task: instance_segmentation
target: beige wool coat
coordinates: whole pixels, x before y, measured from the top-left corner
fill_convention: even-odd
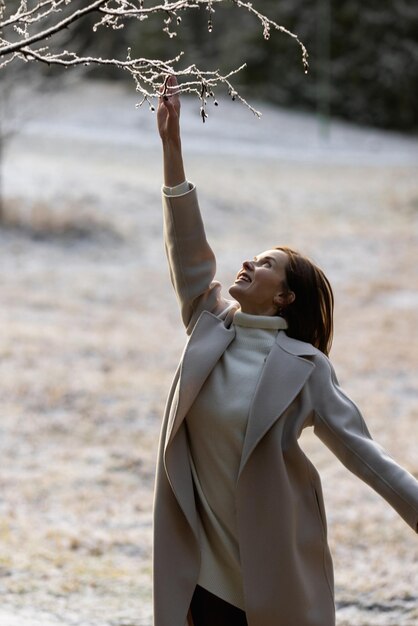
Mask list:
[[[403,469],[371,438],[360,412],[339,386],[329,360],[311,345],[289,338],[284,331],[280,331],[266,361],[249,414],[236,491],[236,509],[246,613],[249,626],[333,626],[335,622],[332,563],[327,541],[326,521],[320,480],[317,471],[298,445],[298,438],[305,427],[313,426],[315,433],[349,469],[385,498],[414,530],[418,530],[418,481]],[[215,258],[206,240],[194,187],[182,196],[163,198],[165,240],[171,275],[189,338],[171,388],[162,426],[157,468],[154,516],[154,626],[185,626],[192,596],[198,578],[200,558],[197,516],[191,471],[188,458],[186,415],[205,380],[234,337],[232,317],[239,304],[222,298],[219,283],[215,281]]]

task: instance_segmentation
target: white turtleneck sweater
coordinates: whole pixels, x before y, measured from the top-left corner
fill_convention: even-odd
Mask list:
[[[200,532],[201,554],[201,566],[198,584],[228,602],[244,610],[244,602],[236,518],[235,491],[249,412],[254,394],[267,356],[276,339],[278,330],[287,328],[286,321],[282,317],[250,315],[237,311],[234,318],[235,337],[217,363],[202,387],[186,418],[189,437],[190,461],[196,493]]]

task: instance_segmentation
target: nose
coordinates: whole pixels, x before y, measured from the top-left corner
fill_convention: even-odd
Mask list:
[[[253,271],[254,269],[254,264],[252,261],[246,260],[245,260],[242,265],[245,270],[248,270]]]

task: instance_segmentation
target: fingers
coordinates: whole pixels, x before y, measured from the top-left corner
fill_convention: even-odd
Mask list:
[[[170,87],[174,87],[178,85],[177,77],[174,75],[168,75],[167,78],[167,83]]]
[[[168,75],[166,81],[167,88],[172,92],[178,87],[178,83],[177,78],[175,75]]]
[[[160,93],[158,107],[158,126],[161,138],[164,140],[172,140],[177,142],[179,138],[179,128],[180,106],[179,89],[177,80],[175,76],[170,74],[165,77],[164,81],[159,90]]]
[[[171,114],[175,112],[175,108],[173,103],[171,99],[167,96],[163,96],[160,100],[161,104],[165,107],[168,113]]]
[[[159,91],[160,95],[160,97],[163,97],[166,93],[168,84],[169,84],[170,79],[170,75],[166,75],[163,82],[160,87]]]
[[[179,91],[178,87],[178,83],[177,79],[175,75],[168,74],[165,78],[163,83],[160,89],[160,96],[166,100],[168,96],[169,97],[174,96],[178,96]]]
[[[164,105],[167,109],[170,109],[174,107],[173,96],[169,94],[165,93],[166,94],[161,94],[159,97],[159,103],[160,105]]]

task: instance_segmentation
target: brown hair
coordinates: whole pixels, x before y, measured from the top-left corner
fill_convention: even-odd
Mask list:
[[[310,343],[328,356],[331,347],[333,335],[333,318],[334,298],[331,286],[323,271],[308,258],[296,251],[285,246],[281,246],[274,248],[286,253],[289,258],[285,268],[287,289],[295,293],[295,299],[279,313],[287,320],[288,326],[287,334],[291,337]]]

